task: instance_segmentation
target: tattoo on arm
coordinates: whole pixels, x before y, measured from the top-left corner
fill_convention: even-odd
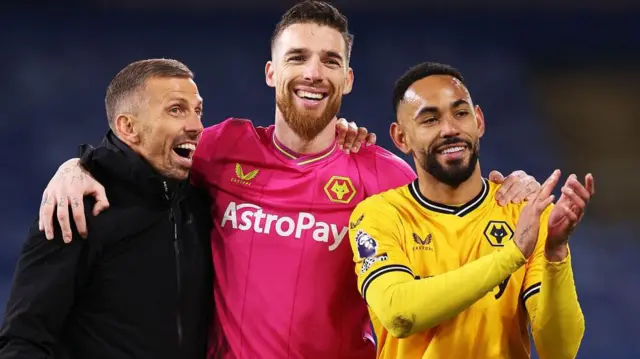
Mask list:
[[[531,230],[532,225],[528,225],[522,232],[521,237],[526,237]]]

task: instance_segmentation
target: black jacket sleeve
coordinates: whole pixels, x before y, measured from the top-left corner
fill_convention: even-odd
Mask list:
[[[68,244],[63,243],[60,229],[56,228],[54,240],[49,241],[39,229],[37,220],[30,229],[28,239],[24,245],[18,261],[9,298],[7,303],[4,322],[0,331],[0,359],[26,359],[53,358],[65,320],[74,302],[78,267],[84,252],[85,242],[73,228],[72,242]]]

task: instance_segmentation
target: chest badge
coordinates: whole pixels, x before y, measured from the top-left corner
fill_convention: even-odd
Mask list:
[[[338,203],[347,204],[351,202],[355,195],[356,191],[354,186],[350,178],[342,176],[332,176],[329,181],[325,184],[324,189],[325,194],[326,194],[331,202]]]
[[[514,232],[510,226],[506,221],[495,221],[491,220],[493,221],[489,221],[484,231],[484,235],[487,240],[491,246],[496,247],[503,247],[507,242],[513,238]]]

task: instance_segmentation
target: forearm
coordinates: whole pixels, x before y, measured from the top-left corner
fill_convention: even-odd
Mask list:
[[[571,264],[569,255],[564,260],[557,262],[547,262],[542,273],[542,283],[540,293],[528,305],[531,321],[533,335],[537,351],[541,359],[552,358],[574,358],[577,354],[585,329],[585,321],[577,297]]]
[[[405,337],[433,327],[453,317],[466,309],[497,286],[512,273],[525,264],[526,260],[513,241],[508,243],[503,250],[490,254],[450,272],[419,280],[415,280],[406,273],[400,272],[392,272],[381,276],[371,283],[368,290],[365,294],[369,305],[392,335],[399,337]]]

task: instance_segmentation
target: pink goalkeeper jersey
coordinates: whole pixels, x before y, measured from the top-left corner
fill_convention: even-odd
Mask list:
[[[375,346],[363,339],[367,336],[368,316],[366,305],[358,293],[348,236],[349,217],[356,204],[368,196],[409,183],[415,178],[414,172],[403,160],[378,146],[363,147],[359,153],[348,155],[338,149],[335,143],[325,150],[314,155],[298,155],[284,146],[274,137],[274,127],[254,127],[250,121],[232,118],[205,130],[195,155],[192,172],[194,183],[207,189],[213,200],[212,211],[214,226],[211,236],[215,275],[214,288],[216,315],[214,326],[222,335],[213,334],[209,358],[242,359],[249,358],[272,359],[296,358],[307,359],[375,359]]]

